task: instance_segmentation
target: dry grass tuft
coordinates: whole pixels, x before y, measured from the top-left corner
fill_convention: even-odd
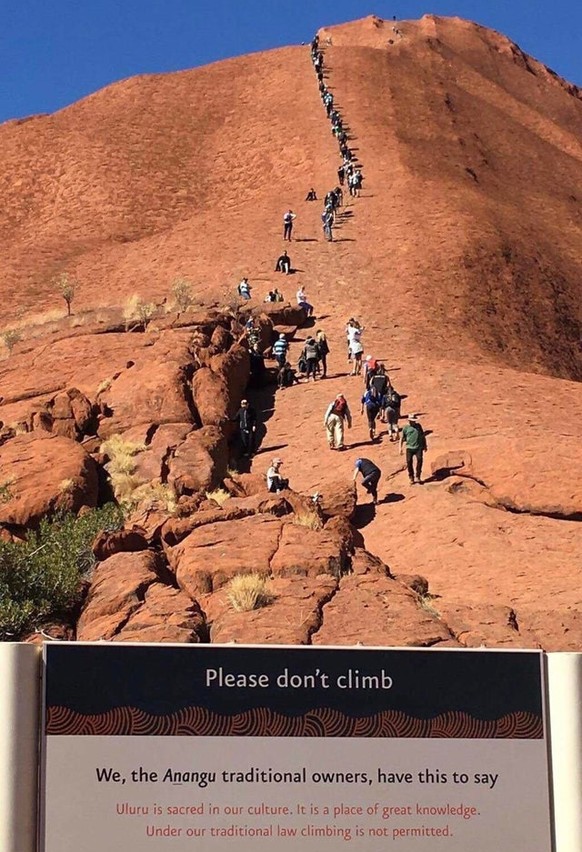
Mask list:
[[[272,602],[273,596],[269,592],[267,586],[267,582],[264,577],[256,573],[251,574],[237,575],[230,581],[227,598],[230,605],[235,612],[246,612],[258,609],[267,605]]]
[[[126,503],[131,502],[134,491],[146,483],[135,475],[136,464],[135,455],[145,450],[146,445],[128,441],[118,434],[112,436],[101,444],[101,452],[109,456],[109,462],[104,466],[109,475],[114,494],[118,502]]]
[[[205,495],[207,499],[215,502],[221,506],[231,497],[231,494],[223,488],[218,488],[211,491],[207,491]]]
[[[323,520],[317,512],[304,510],[305,511],[300,511],[294,514],[293,519],[293,523],[297,525],[306,527],[312,530],[319,531],[323,528]]]

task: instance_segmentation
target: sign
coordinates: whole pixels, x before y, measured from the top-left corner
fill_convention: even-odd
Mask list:
[[[45,670],[43,822],[44,852],[83,852],[205,849],[209,852],[279,850],[312,852],[342,848],[373,852],[387,849],[461,852],[551,852],[542,655],[535,652],[344,649],[340,648],[57,644],[45,645]]]

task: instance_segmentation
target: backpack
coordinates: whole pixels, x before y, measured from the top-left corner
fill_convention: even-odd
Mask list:
[[[370,378],[370,387],[374,387],[381,396],[385,392],[387,384],[387,379],[385,375],[378,372]]]
[[[343,416],[347,407],[347,403],[345,399],[335,400],[332,410],[332,413],[337,414],[335,415]]]
[[[310,344],[306,343],[304,350],[304,357],[308,360],[313,360],[319,358],[319,351],[316,343]]]

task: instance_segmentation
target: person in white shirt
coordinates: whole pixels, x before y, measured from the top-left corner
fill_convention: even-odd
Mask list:
[[[306,313],[307,317],[312,317],[314,309],[312,305],[308,302],[306,294],[302,286],[296,293],[297,302],[298,306],[304,309]]]

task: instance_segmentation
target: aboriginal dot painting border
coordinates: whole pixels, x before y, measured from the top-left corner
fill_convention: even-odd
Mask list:
[[[298,716],[287,716],[266,708],[255,708],[233,715],[223,715],[201,707],[189,707],[168,715],[154,715],[133,707],[121,707],[97,714],[83,714],[66,707],[52,706],[47,709],[46,733],[50,735],[113,736],[243,736],[266,737],[357,737],[402,738],[521,739],[543,739],[543,719],[529,712],[514,712],[493,720],[480,720],[464,712],[451,711],[429,719],[418,719],[400,711],[389,710],[365,717],[352,717],[332,708],[318,708]]]

